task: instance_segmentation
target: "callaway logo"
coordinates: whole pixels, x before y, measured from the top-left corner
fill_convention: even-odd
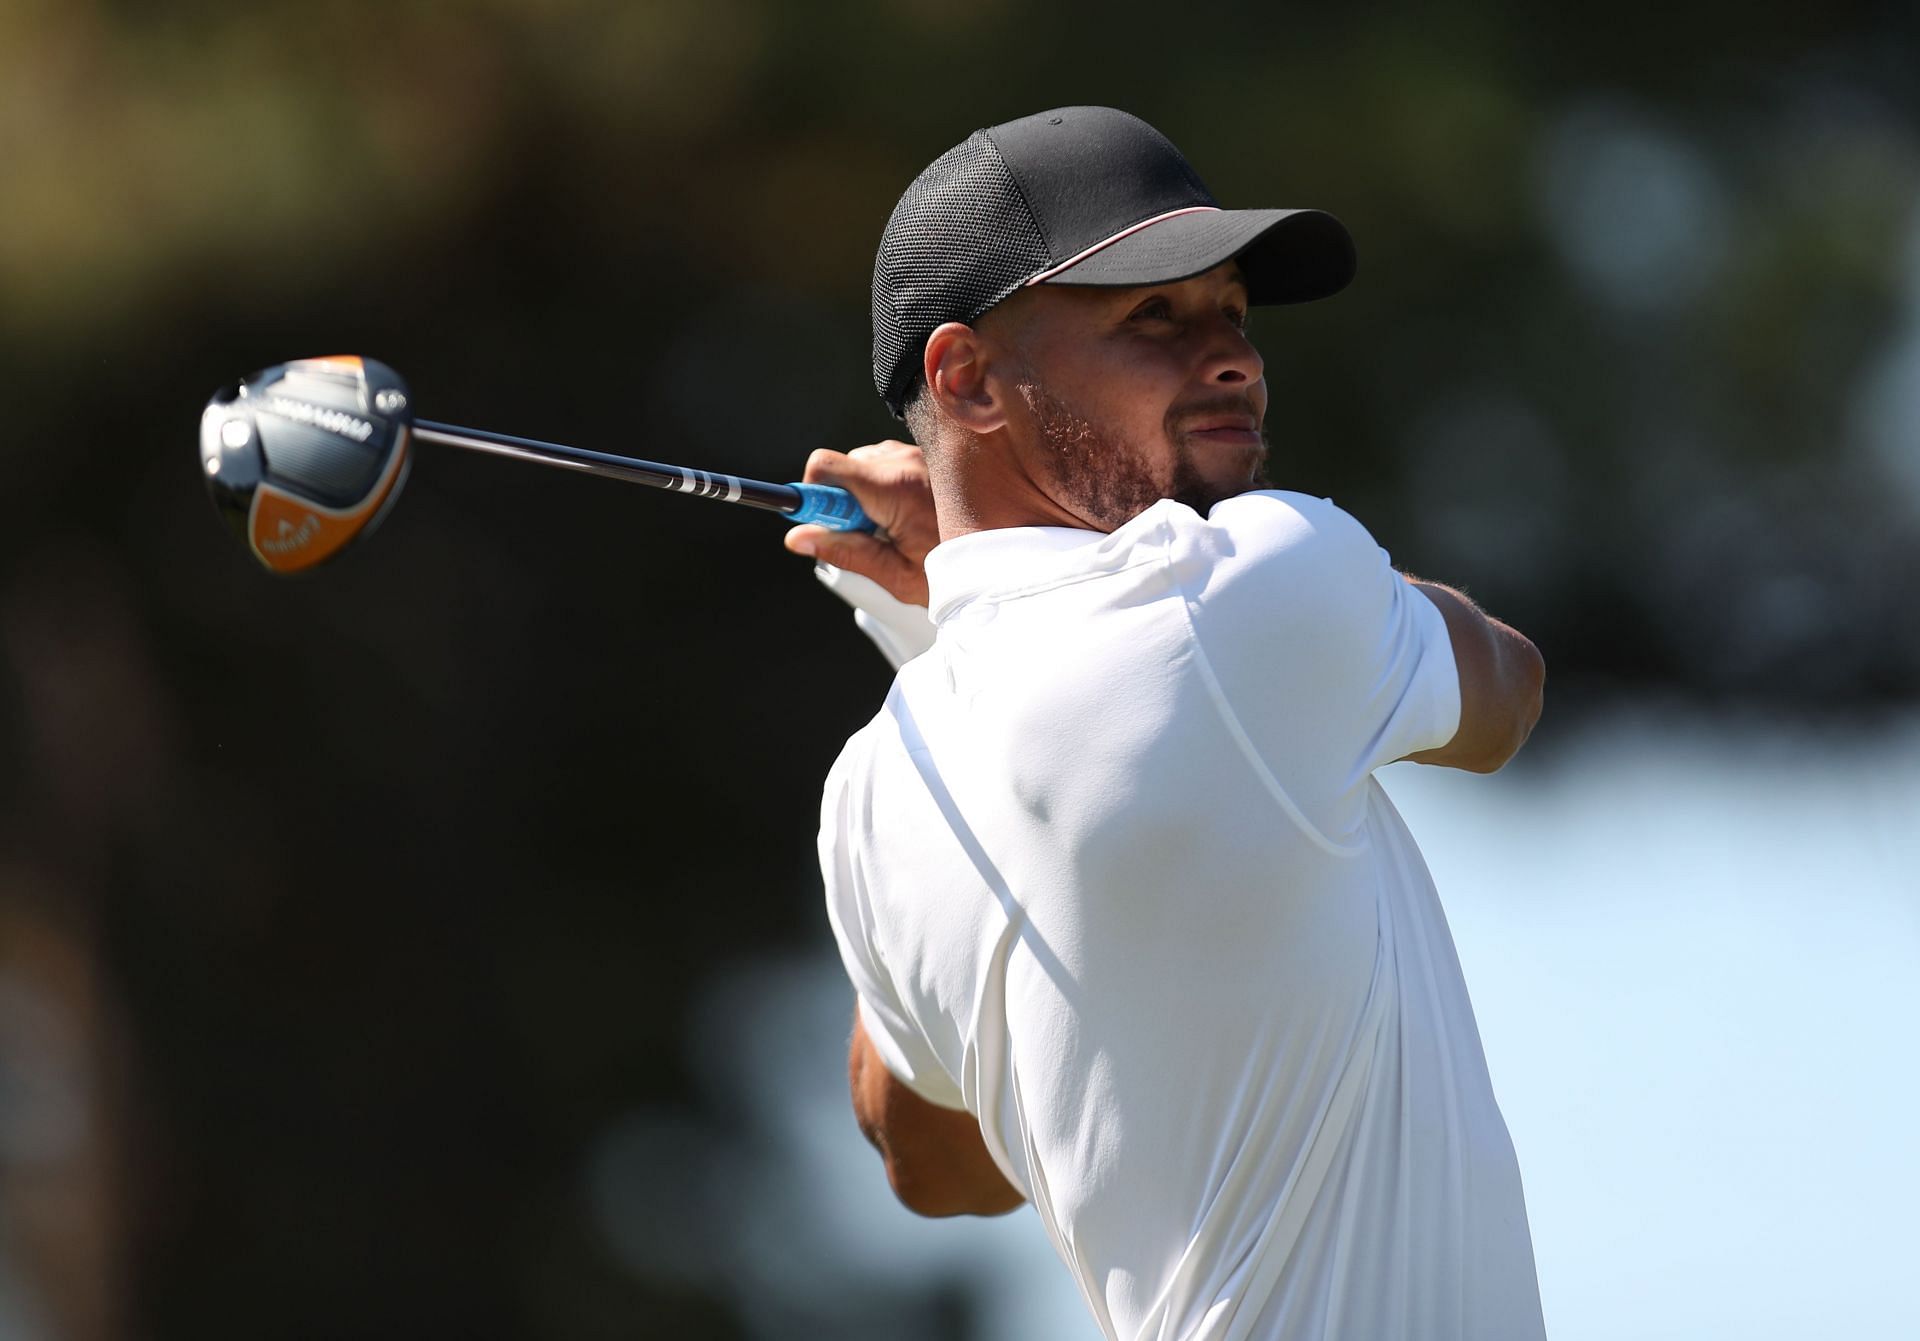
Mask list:
[[[316,516],[308,512],[298,527],[284,518],[278,520],[276,537],[260,539],[261,551],[274,555],[281,555],[302,547],[320,532],[320,524]]]
[[[345,412],[277,395],[268,398],[264,407],[270,412],[347,437],[358,443],[364,443],[373,435],[373,424]]]

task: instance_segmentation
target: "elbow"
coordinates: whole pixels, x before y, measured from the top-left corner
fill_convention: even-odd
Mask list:
[[[1525,744],[1538,722],[1543,708],[1545,673],[1544,658],[1535,644],[1523,635],[1516,635],[1520,706],[1519,722],[1514,748],[1515,753]]]
[[[914,1180],[897,1178],[889,1169],[889,1183],[898,1202],[909,1211],[924,1218],[950,1218],[964,1213],[963,1208],[953,1205],[948,1201],[932,1194]]]
[[[1000,1172],[984,1142],[977,1120],[965,1110],[942,1108],[918,1096],[888,1072],[856,1016],[848,1069],[854,1114],[860,1130],[881,1157],[889,1185],[902,1206],[919,1215],[935,1219],[960,1215],[998,1215],[1013,1210],[1025,1200]]]
[[[859,1114],[858,1124],[863,1135],[880,1157],[887,1182],[896,1199],[909,1211],[928,1218],[940,1218],[962,1213],[961,1209],[951,1206],[951,1191],[917,1161],[895,1148],[889,1140],[887,1131],[878,1121],[867,1115]]]
[[[1525,644],[1530,655],[1529,707],[1523,739],[1532,732],[1540,717],[1543,708],[1545,673],[1544,657],[1529,639]]]
[[[1501,668],[1505,691],[1501,698],[1504,729],[1488,729],[1482,737],[1479,750],[1471,757],[1460,758],[1455,766],[1481,775],[1496,773],[1524,747],[1541,715],[1545,675],[1544,660],[1536,646],[1524,636],[1507,629],[1501,652]]]
[[[1506,657],[1509,674],[1511,715],[1509,729],[1505,736],[1474,771],[1488,774],[1496,772],[1515,756],[1526,743],[1538,722],[1543,708],[1545,672],[1544,659],[1535,644],[1523,635],[1512,633]]]
[[[926,1172],[896,1159],[888,1158],[885,1162],[887,1179],[896,1199],[907,1209],[917,1215],[928,1218],[947,1218],[968,1213],[968,1207],[950,1184],[939,1178],[926,1176]]]
[[[909,1211],[926,1218],[947,1218],[964,1215],[993,1216],[1005,1214],[1024,1204],[1024,1198],[1003,1180],[994,1177],[990,1186],[985,1179],[970,1180],[942,1167],[923,1167],[888,1157],[885,1162],[888,1182],[897,1200]]]

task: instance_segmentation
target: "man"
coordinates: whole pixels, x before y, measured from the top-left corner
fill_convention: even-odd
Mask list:
[[[924,1215],[997,1214],[1030,1200],[1106,1336],[1125,1339],[1539,1338],[1543,1331],[1521,1186],[1447,930],[1425,863],[1372,772],[1400,758],[1489,773],[1520,748],[1538,716],[1543,667],[1531,643],[1448,588],[1400,576],[1361,526],[1327,501],[1264,487],[1264,366],[1244,330],[1249,304],[1316,300],[1345,287],[1354,265],[1346,230],[1318,211],[1223,211],[1159,132],[1111,108],[1063,108],[978,132],[922,173],[889,221],[874,277],[876,388],[919,442],[814,454],[806,478],[849,486],[883,528],[872,537],[794,528],[787,546],[815,556],[848,595],[901,668],[883,710],[845,747],[826,784],[820,845],[830,919],[857,997],[850,1072],[855,1112],[903,1203]]]

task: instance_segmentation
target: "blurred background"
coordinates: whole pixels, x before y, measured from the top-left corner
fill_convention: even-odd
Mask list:
[[[206,502],[194,447],[201,404],[221,382],[293,356],[363,352],[401,370],[424,417],[785,480],[810,452],[898,434],[868,382],[867,281],[881,225],[916,171],[973,129],[1057,104],[1123,105],[1168,132],[1227,205],[1318,205],[1358,237],[1361,278],[1335,302],[1259,313],[1277,482],[1342,502],[1411,570],[1462,585],[1541,644],[1551,669],[1547,714],[1527,754],[1493,780],[1397,765],[1388,778],[1441,882],[1526,1180],[1550,1332],[1572,1337],[1912,1337],[1920,920],[1920,22],[1912,5],[1703,0],[1647,10],[1454,3],[1348,6],[546,0],[269,4],[7,0],[0,11],[0,448],[11,520],[0,536],[0,1339],[262,1337],[1081,1338],[1094,1332],[1029,1210],[995,1222],[920,1222],[894,1205],[847,1112],[842,1065],[851,1006],[821,910],[812,846],[819,782],[844,736],[876,710],[890,673],[763,515],[430,447],[380,534],[307,581],[269,579],[234,544]]]

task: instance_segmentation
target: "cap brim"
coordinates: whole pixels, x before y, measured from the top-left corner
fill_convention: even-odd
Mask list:
[[[1052,284],[1121,287],[1171,283],[1190,278],[1237,257],[1248,285],[1250,301],[1258,305],[1303,302],[1331,296],[1346,287],[1355,274],[1356,258],[1351,236],[1337,218],[1318,209],[1276,210],[1209,210],[1175,215],[1126,234],[1039,282]]]

